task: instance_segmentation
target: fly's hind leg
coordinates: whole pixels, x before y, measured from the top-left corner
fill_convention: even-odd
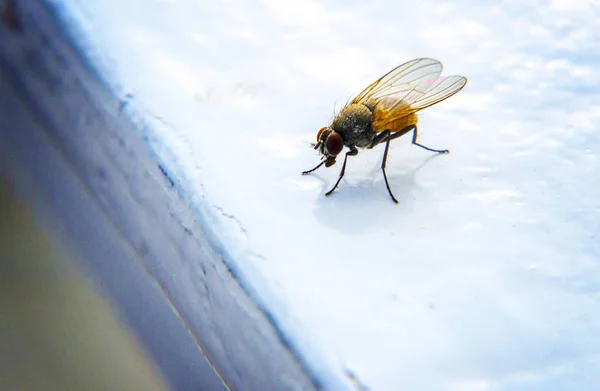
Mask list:
[[[418,134],[416,125],[411,125],[413,128],[413,133],[412,144],[413,144],[429,151],[438,153],[442,154],[447,153],[451,152],[447,149],[443,150],[438,150],[427,147],[419,143],[417,143],[417,140]],[[406,131],[409,132],[410,130]]]
[[[325,193],[325,196],[329,196],[338,186],[345,173],[345,170],[348,156],[354,156],[358,154],[358,150],[354,147],[351,148],[345,155],[344,160],[340,174],[338,179],[332,189]]]
[[[438,150],[427,147],[417,142],[418,133],[416,125],[409,125],[403,129],[390,135],[389,136],[390,141],[402,136],[413,130],[413,134],[412,143],[413,144],[429,151],[439,153],[449,153],[449,150]],[[388,131],[377,133],[377,134],[369,147],[370,149],[373,148],[382,142],[386,141],[388,140],[388,134],[385,132],[390,132]]]
[[[382,142],[387,141],[388,137],[390,141],[400,137],[409,132],[412,130],[412,127],[408,127],[400,131],[395,133],[389,134],[391,133],[389,130],[378,133],[376,135],[368,148],[371,149],[373,148]]]

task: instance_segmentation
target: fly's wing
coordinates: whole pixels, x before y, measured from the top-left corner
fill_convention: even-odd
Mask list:
[[[449,76],[447,77],[440,77],[428,80],[423,80],[416,84],[412,85],[410,89],[399,91],[393,94],[388,95],[379,101],[375,107],[373,126],[374,131],[382,131],[388,129],[394,131],[392,123],[442,101],[457,93],[465,86],[467,79],[462,76]]]
[[[353,99],[351,103],[368,103],[368,105],[376,104],[381,100],[391,95],[395,95],[404,91],[408,93],[417,85],[422,82],[428,80],[435,80],[440,76],[442,69],[442,65],[439,61],[429,58],[419,58],[403,64],[395,68],[369,86]]]

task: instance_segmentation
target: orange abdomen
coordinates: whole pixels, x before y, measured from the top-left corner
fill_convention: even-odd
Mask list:
[[[376,106],[373,118],[372,127],[374,132],[379,133],[388,130],[394,133],[404,130],[406,127],[417,124],[418,120],[417,115],[408,104],[398,104],[396,103],[389,106],[385,104],[387,102],[382,102]]]
[[[396,119],[392,121],[374,119],[372,126],[373,131],[377,133],[387,130],[389,130],[394,133],[401,131],[407,127],[412,125],[416,125],[418,121],[417,115],[413,113],[401,118]]]

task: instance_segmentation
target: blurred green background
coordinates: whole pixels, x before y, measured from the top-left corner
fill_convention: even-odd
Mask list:
[[[0,178],[0,391],[19,390],[62,390],[166,390],[167,388],[158,371],[146,357],[133,337],[118,320],[108,303],[94,291],[92,283],[84,278],[74,267],[69,251],[52,242],[38,227],[26,208]]]

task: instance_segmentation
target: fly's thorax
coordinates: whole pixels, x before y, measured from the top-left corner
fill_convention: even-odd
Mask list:
[[[374,134],[371,130],[371,125],[373,118],[373,112],[365,105],[359,103],[345,106],[337,115],[332,123],[331,128],[340,134],[344,140],[346,146],[352,146],[365,147],[371,144]]]
[[[353,128],[369,126],[372,120],[372,111],[365,105],[359,103],[357,104],[351,104],[346,106],[338,113],[333,122],[331,128],[340,133],[341,133],[345,130]]]

